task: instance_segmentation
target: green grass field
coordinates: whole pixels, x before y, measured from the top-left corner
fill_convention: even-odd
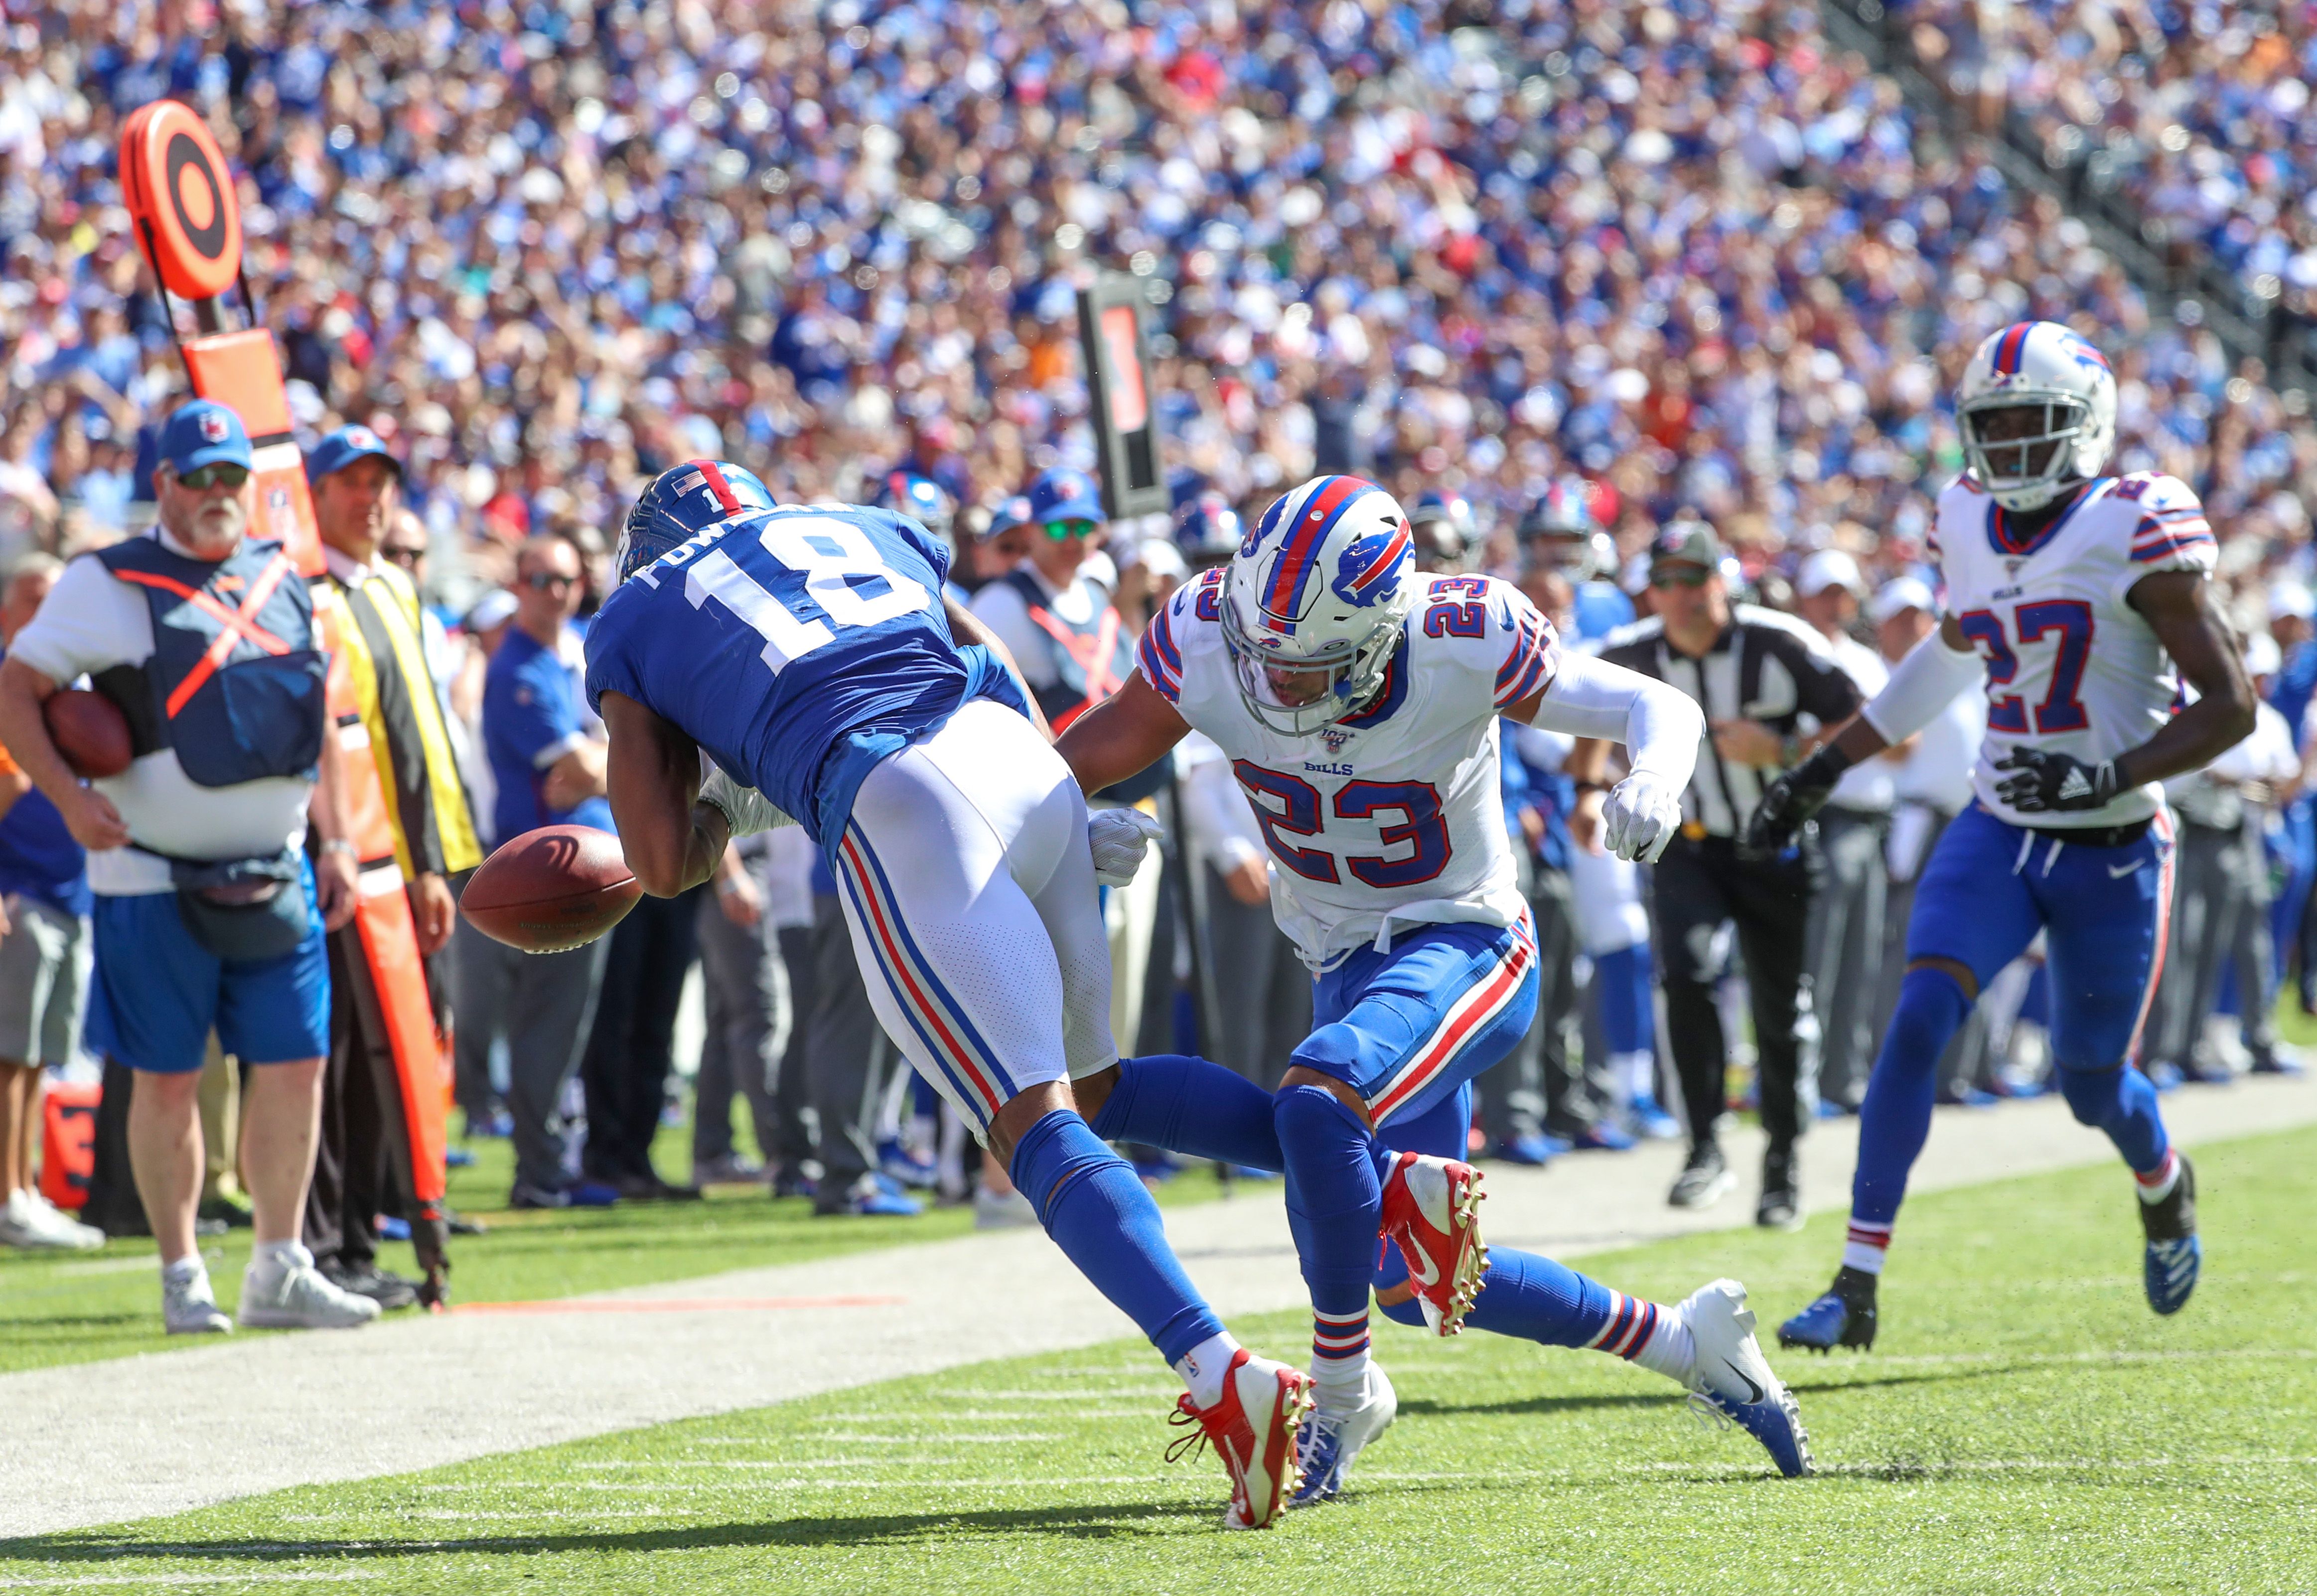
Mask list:
[[[1472,1335],[1444,1343],[1384,1324],[1377,1352],[1400,1386],[1402,1421],[1363,1461],[1353,1495],[1255,1536],[1214,1529],[1225,1490],[1216,1464],[1163,1465],[1172,1380],[1141,1345],[1008,1361],[371,1483],[294,1490],[162,1521],[0,1544],[0,1588],[363,1588],[400,1592],[2305,1592],[2317,1587],[2317,1346],[2305,1313],[2317,1267],[2304,1217],[2317,1203],[2317,1130],[2215,1145],[2199,1153],[2208,1274],[2187,1312],[2160,1322],[2142,1303],[2130,1189],[2109,1166],[1933,1196],[1909,1205],[1887,1283],[1883,1341],[1870,1357],[1773,1357],[1800,1393],[1823,1475],[1785,1483],[1743,1435],[1692,1424],[1670,1385],[1612,1359]],[[1821,1287],[1839,1242],[1840,1215],[1821,1215],[1802,1234],[1705,1235],[1587,1261],[1587,1269],[1626,1289],[1671,1300],[1719,1272],[1747,1279],[1766,1327]],[[1286,1314],[1238,1327],[1254,1344],[1291,1354],[1309,1320]]]

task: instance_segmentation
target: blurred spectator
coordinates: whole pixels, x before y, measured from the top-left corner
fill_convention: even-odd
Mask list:
[[[763,879],[767,922],[786,978],[791,1021],[771,1086],[776,1116],[772,1144],[759,1143],[767,1160],[774,1196],[810,1195],[813,1188],[806,1166],[815,1154],[814,1127],[807,1124],[812,1082],[805,1043],[815,1003],[813,944],[816,918],[815,873],[819,851],[801,828],[783,828],[765,837]]]
[[[900,1056],[881,1028],[860,971],[836,880],[824,855],[815,852],[810,866],[813,909],[802,1061],[818,1128],[817,1157],[821,1167],[815,1196],[815,1214],[907,1217],[920,1212],[919,1203],[881,1181],[877,1122],[890,1071],[901,1065]]]
[[[692,1162],[694,1185],[755,1179],[765,1174],[765,1165],[748,1161],[735,1146],[731,1112],[736,1094],[745,1101],[758,1151],[767,1162],[783,1155],[787,1134],[774,1085],[777,1064],[792,1027],[788,980],[775,944],[765,890],[760,879],[767,837],[759,833],[732,846],[713,883],[716,892],[700,901],[698,935],[704,1000],[704,1033],[694,1083]]]
[[[1820,1035],[1820,1096],[1823,1102],[1854,1112],[1863,1100],[1879,1034],[1876,1026],[1888,882],[1885,851],[1895,801],[1896,769],[1912,749],[1911,740],[1847,771],[1816,820],[1826,877],[1813,901],[1807,957]],[[1820,636],[1864,702],[1881,690],[1890,674],[1881,656],[1852,635],[1867,590],[1855,559],[1838,549],[1814,552],[1802,566],[1795,585],[1798,613]]]
[[[668,1182],[651,1161],[651,1146],[661,1125],[677,1014],[686,977],[698,957],[698,919],[710,889],[704,883],[670,899],[642,897],[605,940],[608,948],[580,1066],[588,1127],[580,1151],[583,1181],[628,1200],[693,1199],[701,1196],[695,1185]]]
[[[580,553],[568,539],[547,533],[523,543],[516,560],[515,608],[505,635],[488,662],[480,727],[496,787],[495,833],[502,842],[543,826],[570,823],[613,830],[612,811],[603,794],[607,742],[582,692],[583,650],[570,620],[580,596]],[[515,1166],[510,1206],[550,1209],[568,1205],[569,1128],[560,1114],[564,1087],[580,1060],[611,938],[558,954],[527,955],[469,929],[458,937],[453,987],[461,1049],[477,1048],[459,1067],[461,1080],[488,1080],[488,1050],[497,1033],[505,1039]]]
[[[241,1112],[241,1160],[255,1209],[255,1246],[237,1313],[242,1325],[318,1327],[362,1324],[380,1310],[325,1279],[299,1240],[328,1038],[329,987],[324,936],[351,918],[358,892],[308,591],[276,545],[249,539],[251,447],[237,415],[199,400],[174,412],[157,439],[158,530],[73,561],[0,665],[0,738],[90,856],[95,973],[90,1039],[135,1074],[127,1123],[130,1161],[161,1262],[165,1321],[172,1333],[227,1331],[193,1236],[203,1169],[196,1095],[210,1031],[250,1069]],[[85,673],[121,713],[144,755],[124,774],[83,786],[49,741],[42,703]]]
[[[333,432],[307,458],[306,468],[328,576],[347,623],[339,641],[392,837],[392,856],[359,862],[366,871],[393,865],[404,882],[437,1021],[447,1019],[446,974],[434,960],[451,937],[456,911],[453,886],[482,860],[425,641],[419,596],[408,570],[386,556],[399,507],[400,468],[378,435],[363,426]],[[339,1286],[395,1309],[416,1305],[416,1284],[379,1267],[376,1215],[394,1206],[382,1185],[389,1167],[409,1168],[399,1078],[361,933],[351,927],[331,938],[332,1031],[314,1178],[308,1199],[306,1231],[319,1269]],[[430,1256],[443,1238],[419,1238]]]
[[[103,1232],[59,1212],[38,1189],[32,1170],[42,1128],[42,1069],[67,1066],[78,1046],[91,972],[91,897],[84,851],[69,834],[57,808],[0,749],[0,1242],[21,1248],[88,1249],[103,1245]],[[30,623],[64,568],[53,556],[35,552],[17,561],[0,593],[0,650]]]

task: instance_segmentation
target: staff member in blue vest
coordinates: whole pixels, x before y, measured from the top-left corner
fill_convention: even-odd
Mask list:
[[[209,1032],[247,1068],[240,1145],[254,1208],[255,1243],[236,1314],[242,1326],[315,1328],[356,1326],[378,1316],[379,1305],[326,1281],[300,1240],[301,1215],[314,1156],[330,1004],[324,933],[352,917],[357,890],[325,697],[327,659],[318,643],[311,595],[278,543],[249,538],[251,448],[241,420],[229,408],[200,399],[178,408],[160,429],[155,480],[159,523],[152,532],[75,560],[0,664],[0,739],[89,854],[96,973],[88,1027],[93,1045],[135,1072],[128,1126],[131,1170],[160,1253],[166,1326],[174,1334],[227,1331],[193,1238],[203,1164],[196,1093]],[[45,728],[42,704],[84,675],[124,713],[136,758],[126,773],[84,785],[60,758]],[[320,846],[309,862],[309,823]]]
[[[975,592],[970,611],[1006,645],[1049,722],[1058,733],[1087,707],[1116,693],[1132,669],[1136,636],[1114,605],[1112,587],[1095,575],[1096,568],[1116,573],[1107,559],[1089,563],[1104,529],[1105,513],[1097,484],[1084,471],[1058,468],[1041,474],[1027,493],[1026,515],[1037,529],[1026,557],[1008,573]],[[1140,874],[1123,889],[1105,889],[1105,914],[1113,957],[1113,1028],[1122,1048],[1132,1053],[1136,1047],[1162,871],[1159,853],[1149,852]],[[1087,796],[1093,807],[1150,807],[1149,800],[1166,786],[1174,767],[1163,758],[1140,776]]]

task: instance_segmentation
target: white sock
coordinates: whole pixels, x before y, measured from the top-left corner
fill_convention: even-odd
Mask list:
[[[2168,1148],[2164,1160],[2156,1170],[2147,1174],[2134,1173],[2139,1198],[2143,1204],[2153,1205],[2164,1201],[2176,1188],[2180,1177],[2181,1162],[2176,1149]]]
[[[1610,1353],[1686,1384],[1695,1364],[1695,1343],[1687,1325],[1672,1309],[1641,1299],[1634,1299],[1612,1288],[1606,1323],[1587,1347]]]
[[[1843,1267],[1878,1276],[1882,1272],[1892,1234],[1892,1224],[1862,1220],[1854,1215],[1849,1221],[1845,1249],[1841,1260]]]
[[[1660,1306],[1655,1327],[1630,1358],[1635,1364],[1686,1385],[1693,1372],[1695,1360],[1694,1339],[1688,1326],[1669,1309]]]
[[[1200,1343],[1173,1365],[1198,1407],[1207,1409],[1215,1406],[1222,1398],[1225,1381],[1239,1345],[1228,1331],[1221,1331]]]
[[[165,1285],[186,1285],[195,1280],[207,1278],[204,1260],[196,1253],[168,1261],[162,1266],[161,1273]]]
[[[259,1243],[254,1251],[246,1271],[247,1278],[261,1287],[269,1288],[279,1283],[284,1275],[297,1269],[312,1266],[312,1255],[297,1240]]]

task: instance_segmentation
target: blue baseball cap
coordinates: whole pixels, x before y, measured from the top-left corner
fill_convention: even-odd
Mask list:
[[[348,466],[359,459],[374,456],[385,460],[399,478],[403,467],[376,433],[368,426],[357,424],[342,427],[325,437],[305,459],[306,471],[309,485]]]
[[[1058,467],[1042,473],[1031,486],[1028,495],[1031,519],[1044,525],[1069,520],[1088,520],[1099,523],[1106,519],[1098,488],[1086,472]]]
[[[196,399],[179,408],[164,423],[158,441],[159,462],[168,464],[178,477],[211,463],[221,462],[253,467],[253,453],[246,429],[238,415],[230,408],[212,400]]]

